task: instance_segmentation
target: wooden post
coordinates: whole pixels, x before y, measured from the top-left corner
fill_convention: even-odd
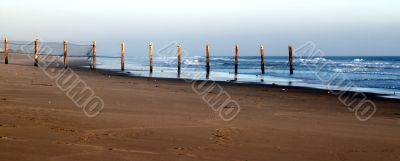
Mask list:
[[[293,69],[294,71],[293,66],[293,59],[292,50],[292,46],[289,46],[289,60],[290,70],[290,74],[293,75]]]
[[[260,45],[261,60],[261,73],[264,74],[265,74],[264,58],[264,49],[263,45]]]
[[[149,61],[150,65],[150,73],[154,72],[153,71],[153,44],[151,41],[149,44],[149,57],[150,63]]]
[[[181,71],[181,46],[178,42],[177,47],[177,54],[178,68],[178,73],[182,72]]]
[[[38,66],[38,62],[39,52],[39,43],[37,37],[34,42],[34,46],[35,44],[34,49],[34,66]]]
[[[124,71],[124,61],[125,47],[124,42],[122,42],[121,45],[121,71]]]
[[[5,38],[4,43],[4,50],[5,64],[8,64],[8,40],[9,39]]]
[[[92,69],[96,69],[96,41],[93,41],[92,50]]]
[[[236,44],[235,49],[235,76],[238,72],[238,56],[239,48],[239,44]]]
[[[209,45],[206,45],[206,71],[208,76],[210,72],[210,59],[209,61],[210,56]]]
[[[64,59],[63,60],[65,69],[67,66],[67,40],[64,40],[63,44],[64,48]]]

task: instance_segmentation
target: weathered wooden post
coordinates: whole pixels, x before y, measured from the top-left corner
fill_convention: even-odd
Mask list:
[[[238,72],[238,56],[239,48],[239,44],[236,44],[235,49],[235,76]]]
[[[125,47],[124,42],[122,42],[121,45],[121,71],[124,71],[124,61]]]
[[[4,41],[4,50],[5,64],[8,64],[8,41],[7,36]]]
[[[178,43],[177,46],[177,59],[178,63],[177,61],[178,65],[178,73],[182,72],[181,71],[181,44]]]
[[[290,70],[290,74],[293,75],[293,69],[294,71],[293,64],[293,57],[292,50],[292,46],[289,46],[289,60]]]
[[[63,60],[65,69],[67,66],[67,51],[68,53],[67,48],[67,40],[64,40],[63,44],[64,50],[64,58],[63,56],[64,59]]]
[[[96,69],[96,41],[93,41],[92,48],[92,66],[91,64],[92,68],[92,69]]]
[[[209,45],[206,45],[206,72],[208,76],[210,72],[210,59],[209,61],[210,57]]]
[[[39,45],[38,38],[36,38],[34,42],[34,46],[35,44],[34,49],[34,66],[38,66],[38,62],[39,52]]]
[[[150,65],[150,73],[154,72],[153,71],[153,44],[151,41],[149,44],[149,55],[150,63],[149,61]]]
[[[264,58],[264,46],[262,45],[260,45],[260,49],[261,59],[261,73],[264,74],[265,74]]]

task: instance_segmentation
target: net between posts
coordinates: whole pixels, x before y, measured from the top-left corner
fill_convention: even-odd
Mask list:
[[[35,47],[35,41],[8,41],[8,45],[9,61],[10,64],[25,64],[29,65],[33,63],[34,59]],[[93,48],[92,44],[87,44],[67,43],[67,47],[66,66],[88,66],[91,62]],[[48,42],[38,41],[38,46],[39,62],[44,61],[51,61],[56,64],[64,66],[64,42]],[[5,44],[3,40],[0,44],[0,48],[2,62],[4,59]]]
[[[115,69],[120,69],[121,67],[121,53],[113,52],[102,51],[100,50],[101,51],[96,51],[96,63],[98,68]]]
[[[28,54],[33,54],[34,52],[34,42],[28,41],[8,41],[8,53]],[[5,46],[4,41],[1,43],[3,47],[3,51],[1,52],[5,52],[4,51]]]
[[[96,54],[97,52],[96,57],[99,58],[114,59],[119,59],[121,58],[121,54],[119,53],[112,53],[101,51],[97,51]]]
[[[4,42],[3,40],[0,44],[0,49],[2,53],[4,46]]]

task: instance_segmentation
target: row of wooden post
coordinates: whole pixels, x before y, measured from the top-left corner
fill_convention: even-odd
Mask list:
[[[8,64],[8,40],[6,37],[4,43],[5,43],[4,46],[4,50],[5,64]]]
[[[38,66],[39,50],[39,44],[38,39],[35,39],[34,44],[34,66]],[[96,69],[96,41],[94,41],[92,45],[92,64],[90,65],[91,69]],[[206,70],[207,76],[210,72],[210,52],[209,45],[206,45]],[[153,71],[153,43],[151,42],[149,43],[149,47],[150,73],[154,72]],[[292,75],[294,69],[292,47],[290,46],[288,47],[289,51],[289,58],[290,74]],[[261,65],[261,73],[265,75],[264,53],[264,49],[263,45],[260,45]],[[235,46],[235,64],[234,62],[235,70],[235,74],[239,73],[238,72],[238,64],[239,50],[239,46],[237,43]],[[65,39],[63,43],[64,53],[64,60],[63,58],[64,67],[67,67],[68,44],[68,43]],[[181,71],[181,45],[177,43],[178,70],[178,73],[182,72]],[[123,41],[121,44],[121,71],[124,71],[124,63],[125,49],[125,45]],[[5,38],[4,43],[4,52],[5,64],[8,64],[8,40],[9,39]]]
[[[206,72],[208,76],[210,72],[210,54],[209,45],[206,45]],[[293,73],[294,68],[293,59],[292,47],[290,45],[289,47],[289,58],[290,74],[293,75],[294,71]],[[153,71],[153,45],[151,41],[149,45],[150,72],[152,73]],[[265,74],[264,54],[264,49],[263,45],[260,45],[261,65],[261,73],[264,74]],[[239,46],[237,43],[235,46],[235,74],[239,73],[238,72],[238,64],[239,50]],[[180,73],[181,69],[181,45],[179,44],[177,44],[177,49],[178,69],[178,73]],[[123,54],[121,51],[121,70],[125,70],[123,68],[123,61],[122,63],[123,58]]]

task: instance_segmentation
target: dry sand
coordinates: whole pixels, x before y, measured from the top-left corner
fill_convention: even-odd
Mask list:
[[[323,91],[289,88],[274,87],[221,83],[222,87],[241,105],[241,111],[233,121],[225,122],[192,90],[191,85],[183,81],[151,78],[137,78],[108,75],[98,71],[75,70],[82,80],[86,82],[105,103],[104,109],[97,117],[89,118],[56,85],[55,81],[49,78],[38,68],[28,65],[4,64],[0,63],[0,160],[136,160],[148,160],[171,161],[175,160],[256,161],[268,160],[307,161],[386,160],[400,160],[400,101],[373,99],[378,108],[376,115],[367,122],[361,122],[333,95]]]

